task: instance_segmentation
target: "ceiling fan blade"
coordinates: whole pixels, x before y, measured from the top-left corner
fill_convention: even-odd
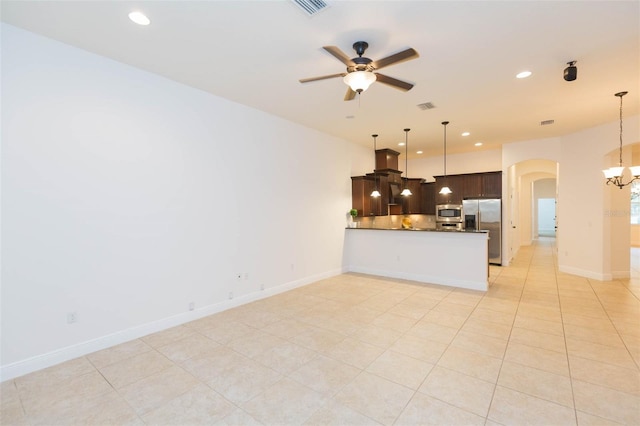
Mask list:
[[[414,59],[419,57],[419,54],[412,47],[403,51],[373,62],[372,65],[376,70],[397,63],[408,60]]]
[[[376,75],[376,81],[385,84],[389,85],[400,90],[407,91],[411,89],[414,85],[379,73],[375,73]]]
[[[354,91],[349,87],[348,86],[344,99],[344,101],[349,101],[354,99],[356,95],[356,92]]]
[[[310,78],[300,79],[299,81],[300,83],[304,83],[333,78],[339,77],[343,77],[348,73],[339,73],[337,74],[327,75]]]
[[[352,66],[356,65],[353,62],[342,50],[335,46],[323,46],[323,50],[324,49],[347,66]]]

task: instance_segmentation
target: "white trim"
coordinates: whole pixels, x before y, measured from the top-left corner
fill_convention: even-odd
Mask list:
[[[612,271],[612,275],[611,273],[613,279],[627,279],[631,277],[630,271],[628,270],[626,271]]]
[[[324,279],[339,275],[344,271],[340,269],[329,271],[286,283],[275,287],[252,293],[197,309],[193,311],[182,313],[138,326],[76,344],[50,352],[22,360],[6,365],[0,366],[0,382],[12,379],[104,349],[173,327],[258,300],[273,296]]]
[[[612,274],[603,274],[578,268],[559,265],[558,267],[559,271],[570,274],[602,281],[609,281],[613,279]]]

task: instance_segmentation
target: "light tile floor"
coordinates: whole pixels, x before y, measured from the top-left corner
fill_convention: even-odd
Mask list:
[[[640,297],[639,249],[634,250],[632,279],[600,282],[557,272],[554,239],[542,239],[522,249],[509,267],[491,267],[491,288],[485,293],[354,274],[342,275],[202,319],[2,383],[2,424],[73,424],[116,425],[142,424],[285,425],[427,425],[511,425],[515,424],[568,425],[640,424]]]

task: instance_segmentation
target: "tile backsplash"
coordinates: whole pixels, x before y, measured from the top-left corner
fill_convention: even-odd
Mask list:
[[[357,227],[362,228],[380,228],[384,229],[391,228],[402,228],[402,218],[406,216],[410,216],[413,228],[424,228],[428,229],[431,228],[435,229],[435,215],[413,214],[411,215],[393,215],[383,216],[361,217],[356,217]]]

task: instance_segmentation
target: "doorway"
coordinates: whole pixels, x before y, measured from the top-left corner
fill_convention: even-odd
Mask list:
[[[557,182],[555,178],[541,178],[533,180],[532,203],[532,217],[533,221],[532,228],[532,238],[537,238],[541,236],[546,237],[556,237],[556,191]]]
[[[555,198],[539,198],[537,205],[537,221],[538,219],[537,233],[539,237],[555,237],[556,206],[556,202]]]
[[[558,163],[552,160],[538,159],[522,161],[509,166],[507,179],[508,191],[508,197],[506,203],[506,211],[509,216],[503,223],[503,229],[505,237],[502,242],[509,245],[503,248],[503,253],[509,253],[509,261],[515,256],[521,246],[530,246],[539,234],[539,224],[538,199],[551,199],[553,203],[553,210],[544,204],[552,202],[543,201],[542,223],[545,235],[550,233],[551,238],[557,237],[556,226],[560,226],[556,217],[557,182],[558,168]],[[552,225],[548,224],[550,220]]]

